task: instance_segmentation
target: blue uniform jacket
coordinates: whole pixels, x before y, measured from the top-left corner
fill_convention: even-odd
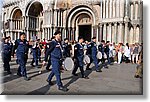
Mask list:
[[[84,53],[84,49],[82,45],[78,43],[78,45],[77,43],[74,47],[74,58],[78,60],[79,61],[83,61]]]
[[[55,60],[60,61],[62,58],[62,47],[60,43],[57,41],[55,40],[51,42],[49,46],[50,46],[47,50],[45,56],[45,61],[47,61],[48,57],[49,54],[51,56],[51,60]]]
[[[17,39],[15,42],[14,48],[13,51],[14,54],[15,50],[16,49],[17,49],[16,53],[17,57],[17,59],[22,59],[23,58],[27,59],[27,55],[28,53],[29,47],[33,47],[31,46],[30,46],[27,40],[22,41],[21,39]]]
[[[11,51],[12,47],[11,47],[10,43],[2,43],[2,48],[3,48],[2,52],[2,56],[3,60],[5,59],[9,61],[11,60]]]

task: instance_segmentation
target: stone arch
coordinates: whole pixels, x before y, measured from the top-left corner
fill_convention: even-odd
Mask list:
[[[67,23],[66,22],[67,25],[65,26],[70,27],[71,25],[71,23],[70,23],[74,16],[78,13],[82,11],[84,11],[88,12],[92,15],[93,21],[93,26],[96,25],[96,17],[93,11],[89,6],[84,5],[80,5],[78,6],[77,6],[71,9],[67,17],[67,21],[66,19]]]
[[[16,16],[18,15],[18,16],[22,16],[23,14],[22,10],[17,6],[12,9],[12,12],[10,13],[10,17],[8,18],[13,19],[13,18],[16,18],[14,17],[15,15],[16,14]],[[19,15],[19,14],[21,14]],[[16,13],[17,13],[17,14]]]
[[[28,16],[32,6],[36,3],[38,3],[41,7],[42,5],[42,9],[43,11],[43,7],[44,7],[42,2],[39,0],[35,0],[33,1],[29,1],[26,6],[25,13],[26,16]],[[38,8],[37,6],[36,8]]]

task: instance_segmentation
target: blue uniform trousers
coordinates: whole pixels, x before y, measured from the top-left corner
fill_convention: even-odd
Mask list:
[[[79,66],[81,73],[82,77],[84,77],[84,73],[83,64],[83,57],[79,58],[81,57],[79,57],[75,59],[75,66],[72,72],[72,74],[76,74],[76,72]]]
[[[56,84],[57,82],[58,87],[63,86],[61,80],[60,75],[60,71],[61,63],[59,59],[55,60],[56,59],[51,59],[52,69],[52,70],[48,78],[48,82],[49,80],[50,82],[55,74],[56,80]]]
[[[38,54],[36,49],[32,49],[33,57],[32,63],[31,63],[32,65],[35,61],[35,65],[38,66]]]
[[[38,60],[41,61],[41,51],[42,50],[38,49]]]
[[[8,72],[10,71],[10,67],[9,60],[4,58],[4,70]]]
[[[27,77],[26,67],[27,57],[26,59],[24,54],[17,54],[17,63],[19,64],[18,73],[20,73],[23,77]]]
[[[111,61],[109,57],[109,52],[106,53],[107,56],[108,64],[111,64]]]
[[[51,64],[51,58],[49,57],[48,63],[46,67],[46,69],[49,69]]]

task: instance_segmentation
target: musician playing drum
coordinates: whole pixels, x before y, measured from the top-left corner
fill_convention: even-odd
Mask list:
[[[78,40],[79,41],[74,47],[74,56],[75,66],[72,72],[72,73],[74,76],[78,76],[76,73],[76,72],[79,66],[81,72],[82,78],[89,79],[86,75],[85,77],[83,66],[84,65],[83,62],[84,53],[84,49],[82,45],[83,41],[84,41],[83,38],[84,37],[79,37]]]
[[[106,47],[105,40],[102,40],[100,46],[99,44],[98,49],[102,54],[102,60],[101,58],[102,63],[102,67],[107,68],[108,68],[107,64],[105,62],[106,58],[105,57],[105,49]]]
[[[89,45],[88,48],[88,50],[92,50],[87,52],[91,52],[88,54],[90,58],[91,59],[89,64],[88,64],[86,69],[89,70],[91,69],[89,67],[93,61],[95,65],[96,72],[102,72],[101,69],[99,69],[98,61],[97,56],[97,48],[96,41],[96,37],[94,37],[93,36],[92,41]]]

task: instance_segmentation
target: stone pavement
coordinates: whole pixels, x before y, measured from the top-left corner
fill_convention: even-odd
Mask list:
[[[73,94],[77,95],[94,94],[98,95],[111,94],[142,94],[143,90],[142,85],[143,87],[142,80],[143,79],[138,79],[134,78],[134,74],[136,69],[136,65],[134,64],[128,64],[122,63],[121,65],[115,64],[111,66],[109,66],[109,69],[102,69],[103,73],[98,73],[94,71],[94,69],[93,65],[91,65],[92,69],[92,71],[85,71],[86,75],[88,75],[90,79],[82,79],[80,75],[80,71],[78,69],[78,77],[74,77],[71,75],[71,71],[66,71],[61,75],[62,77],[62,81],[65,86],[69,88],[69,92],[64,92],[57,90],[57,87],[55,77],[54,77],[53,81],[55,85],[50,87],[46,81],[47,78],[49,74],[49,72],[45,71],[43,71],[43,73],[39,75],[38,73],[39,69],[34,68],[30,66],[31,58],[29,58],[27,65],[27,70],[28,76],[32,79],[29,81],[25,81],[21,78],[16,75],[18,65],[16,65],[15,59],[12,59],[11,66],[12,75],[7,75],[5,72],[2,78],[3,79],[3,83],[2,84],[4,88],[2,94],[13,95],[18,94],[16,95],[24,94],[31,95],[35,94],[39,95],[40,94],[45,95],[43,94],[52,95],[56,94],[58,95],[60,94],[65,95],[65,94],[69,95]]]

